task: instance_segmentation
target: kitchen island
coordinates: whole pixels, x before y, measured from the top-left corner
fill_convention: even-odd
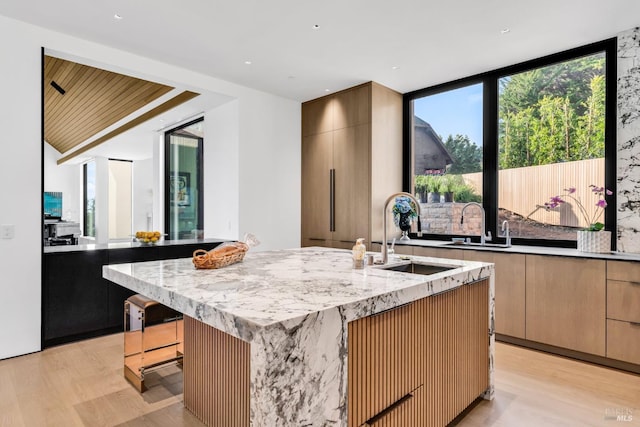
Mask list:
[[[175,309],[185,314],[184,400],[186,406],[207,424],[231,426],[355,426],[377,423],[381,425],[445,425],[479,396],[491,400],[493,393],[493,264],[422,257],[414,257],[413,262],[451,268],[446,271],[425,275],[389,270],[374,266],[353,270],[350,251],[322,248],[304,248],[287,250],[249,253],[243,262],[217,270],[195,270],[191,258],[104,266],[103,274],[105,278]],[[388,267],[409,262],[392,257]]]

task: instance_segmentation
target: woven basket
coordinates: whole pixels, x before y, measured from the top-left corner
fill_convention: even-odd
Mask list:
[[[198,269],[215,269],[224,267],[236,263],[241,262],[249,248],[248,245],[241,242],[236,242],[234,243],[224,244],[209,251],[199,249],[193,252],[193,264]],[[231,246],[233,250],[226,249]]]

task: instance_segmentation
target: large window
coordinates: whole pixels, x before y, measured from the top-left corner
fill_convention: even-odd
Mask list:
[[[502,77],[499,81],[499,123],[498,178],[499,186],[498,205],[500,221],[509,220],[512,236],[536,239],[553,239],[576,240],[576,229],[585,228],[601,220],[602,209],[595,203],[604,195],[600,188],[604,186],[605,152],[605,96],[606,92],[605,55],[604,51],[593,54]]]
[[[95,216],[96,200],[96,162],[92,160],[83,165],[83,235],[89,237],[95,237],[96,215]]]
[[[482,201],[483,135],[482,111],[483,99],[483,83],[478,83],[429,94],[415,99],[411,101],[411,121],[413,157],[413,178],[414,194],[420,199],[425,219],[424,230],[431,234],[479,234],[480,221],[469,221],[461,225],[459,220],[464,203]],[[480,218],[479,212],[474,212],[475,218]]]
[[[455,236],[481,235],[479,217],[460,227],[460,213],[466,202],[480,202],[486,213],[485,232],[491,232],[497,241],[501,241],[500,232],[502,223],[508,220],[514,243],[575,246],[576,231],[601,221],[609,231],[615,229],[615,59],[616,45],[614,39],[414,92],[405,95],[405,154],[405,189],[422,198],[426,238],[447,238]],[[431,189],[453,192],[453,197],[429,197]],[[474,219],[482,210],[474,208],[465,212],[465,224],[470,213]]]

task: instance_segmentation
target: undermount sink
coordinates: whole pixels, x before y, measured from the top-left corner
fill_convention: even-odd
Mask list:
[[[429,275],[450,270],[457,268],[456,266],[436,265],[418,263],[408,262],[410,263],[396,264],[385,266],[381,266],[377,268],[392,271],[404,272],[413,273],[411,274]]]
[[[477,247],[484,247],[503,248],[507,248],[511,247],[510,245],[494,243],[487,243],[483,244],[476,242],[468,242],[470,243],[453,241],[452,242],[448,242],[443,245],[447,246],[451,246],[466,247],[470,246]]]

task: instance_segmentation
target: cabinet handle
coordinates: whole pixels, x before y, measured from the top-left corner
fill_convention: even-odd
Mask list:
[[[640,327],[640,322],[629,322],[631,326],[636,327]]]
[[[333,232],[335,231],[335,169],[330,169],[330,231]]]
[[[411,391],[410,392],[383,410],[366,421],[363,425],[366,426],[372,426],[383,418],[391,412],[396,409],[410,399],[414,397]]]
[[[632,282],[628,282],[633,286],[640,286],[640,282],[630,281]]]

